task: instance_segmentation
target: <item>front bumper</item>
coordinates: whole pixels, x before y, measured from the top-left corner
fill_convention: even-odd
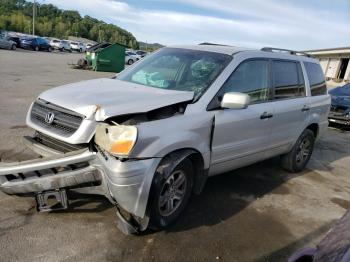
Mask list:
[[[62,189],[82,188],[91,189],[95,192],[94,187],[98,187],[98,192],[104,195],[114,204],[116,204],[128,212],[136,216],[141,218],[145,217],[149,192],[155,171],[160,161],[160,158],[121,161],[102,152],[94,152],[84,149],[64,154],[60,154],[53,152],[46,148],[47,152],[46,157],[38,159],[13,163],[0,163],[0,190],[8,194],[18,194],[31,193],[35,194],[47,191]],[[41,152],[45,151],[45,146],[41,145],[31,141],[31,148],[40,148]]]
[[[345,125],[349,126],[350,124],[350,117],[345,116],[343,115],[335,114],[331,112],[330,113],[328,117],[329,122],[338,124]]]

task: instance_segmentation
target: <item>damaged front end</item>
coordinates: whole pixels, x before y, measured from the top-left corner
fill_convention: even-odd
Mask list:
[[[94,137],[89,143],[71,144],[37,131],[34,137],[24,137],[24,144],[43,157],[37,159],[11,163],[0,163],[0,190],[7,194],[14,195],[30,195],[35,197],[38,211],[42,212],[68,208],[69,202],[66,192],[73,190],[85,193],[104,195],[116,208],[119,219],[119,228],[126,234],[135,233],[145,230],[148,224],[147,203],[154,173],[161,160],[161,157],[129,157],[130,153],[134,146],[139,135],[137,129],[138,124],[167,118],[184,113],[187,103],[180,103],[143,113],[131,114],[108,118],[103,122],[97,123]]]
[[[0,168],[0,190],[11,195],[29,195],[34,196],[37,202],[37,210],[41,212],[68,208],[69,203],[66,192],[70,190],[77,190],[84,193],[90,193],[104,195],[117,207],[117,214],[120,219],[119,224],[120,229],[125,233],[135,233],[147,229],[148,219],[146,213],[148,194],[147,187],[151,185],[154,172],[159,163],[160,159],[156,158],[136,160],[119,159],[105,152],[101,149],[84,148],[64,153],[47,146],[37,136],[33,138],[25,137],[25,144],[35,151],[41,153],[46,157],[26,161],[10,163],[1,163]],[[55,199],[53,207],[49,205],[51,199]]]

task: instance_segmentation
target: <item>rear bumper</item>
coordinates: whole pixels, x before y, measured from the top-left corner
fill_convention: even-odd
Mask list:
[[[98,186],[98,191],[107,197],[111,202],[120,206],[127,211],[141,218],[145,217],[148,197],[155,170],[160,162],[160,158],[154,158],[138,160],[121,161],[102,152],[94,152],[84,149],[64,154],[53,152],[49,149],[33,140],[29,140],[29,144],[32,149],[37,148],[42,152],[47,150],[46,157],[38,159],[13,163],[0,163],[0,190],[8,194],[38,193],[52,190],[61,189],[79,188],[94,189],[90,186]]]

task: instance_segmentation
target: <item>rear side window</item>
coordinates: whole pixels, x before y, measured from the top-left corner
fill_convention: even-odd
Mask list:
[[[320,65],[315,63],[308,62],[304,62],[305,67],[309,81],[310,85],[311,93],[312,96],[324,95],[328,93],[327,92],[326,84],[323,72]]]
[[[305,86],[301,68],[300,63],[291,61],[272,61],[272,69],[274,92],[274,99],[286,99],[300,97],[305,96]]]
[[[264,102],[268,100],[269,88],[269,60],[248,60],[239,65],[226,82],[221,89],[219,96],[223,96],[226,92],[238,92],[245,93],[249,95],[252,103],[257,103]]]

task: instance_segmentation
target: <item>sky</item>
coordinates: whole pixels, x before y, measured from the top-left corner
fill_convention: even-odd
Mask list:
[[[119,26],[129,31],[140,41],[151,43],[160,43],[165,45],[180,44],[197,44],[203,42],[209,42],[239,46],[257,48],[268,46],[301,50],[350,46],[350,0],[238,0],[123,0],[118,1],[112,0],[41,0],[40,3],[51,3],[62,9],[77,10],[82,15],[88,15]]]

